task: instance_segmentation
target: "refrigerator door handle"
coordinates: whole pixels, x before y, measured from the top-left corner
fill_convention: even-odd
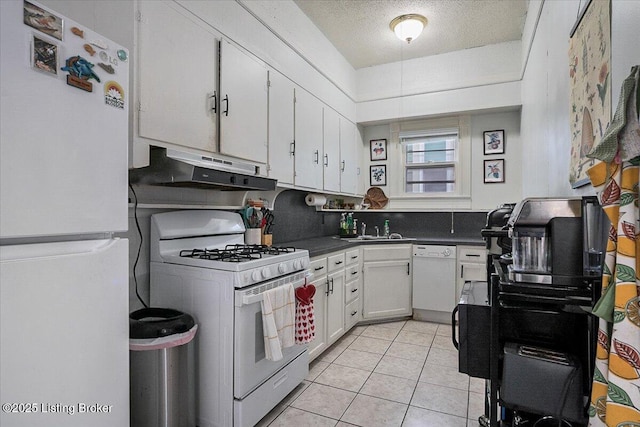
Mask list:
[[[107,251],[116,244],[121,238],[115,238],[113,239],[87,240],[55,242],[32,245],[12,245],[0,246],[0,261],[5,262],[19,260],[45,258],[63,256],[71,256],[85,254],[94,254]]]

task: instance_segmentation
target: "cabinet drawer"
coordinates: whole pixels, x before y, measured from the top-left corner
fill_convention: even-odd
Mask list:
[[[327,257],[321,257],[319,258],[315,258],[310,261],[309,269],[313,275],[313,280],[317,280],[327,274]]]
[[[487,281],[487,271],[485,266],[480,264],[472,263],[465,263],[460,263],[460,269],[459,274],[461,279],[465,281]]]
[[[376,245],[375,247],[366,247],[363,249],[364,253],[364,261],[379,261],[400,260],[411,259],[412,245],[394,245],[385,243],[385,244]]]
[[[330,273],[344,268],[345,264],[345,253],[343,252],[338,254],[337,254],[327,257],[328,267],[328,272]]]
[[[486,260],[486,249],[482,247],[472,247],[458,246],[458,262],[469,262],[485,264]]]
[[[347,304],[356,299],[360,295],[361,281],[357,280],[349,282],[345,285],[345,303]]]
[[[360,249],[358,248],[359,249],[355,249],[347,251],[346,252],[345,254],[346,258],[346,265],[351,265],[356,264],[359,262],[360,258]],[[349,280],[348,277],[347,280]]]
[[[357,280],[360,276],[360,272],[361,270],[360,265],[354,265],[347,267],[345,272],[346,276],[345,277],[345,281],[350,281]]]
[[[345,306],[345,331],[348,330],[360,320],[360,299],[358,298],[353,301]]]

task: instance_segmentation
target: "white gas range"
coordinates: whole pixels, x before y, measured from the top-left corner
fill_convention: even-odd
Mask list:
[[[151,279],[151,305],[177,309],[191,314],[199,325],[195,348],[196,406],[197,425],[201,427],[240,426],[253,426],[304,379],[308,372],[307,345],[296,345],[283,350],[283,359],[276,362],[265,359],[261,309],[261,293],[269,289],[291,283],[296,287],[303,285],[308,274],[309,256],[306,250],[249,245],[244,245],[244,226],[241,215],[231,212],[209,210],[162,212],[151,217]]]

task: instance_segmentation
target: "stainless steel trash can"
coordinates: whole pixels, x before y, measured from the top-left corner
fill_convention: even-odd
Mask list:
[[[162,308],[146,308],[130,313],[130,396],[131,414],[130,419],[132,427],[195,427],[195,392],[193,366],[194,353],[189,344],[195,336],[197,327],[192,316],[177,310]]]

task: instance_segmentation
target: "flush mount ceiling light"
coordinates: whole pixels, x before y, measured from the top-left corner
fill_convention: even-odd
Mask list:
[[[406,41],[409,43],[420,35],[427,23],[427,19],[423,16],[418,14],[406,14],[394,18],[390,23],[390,28],[400,40]]]

